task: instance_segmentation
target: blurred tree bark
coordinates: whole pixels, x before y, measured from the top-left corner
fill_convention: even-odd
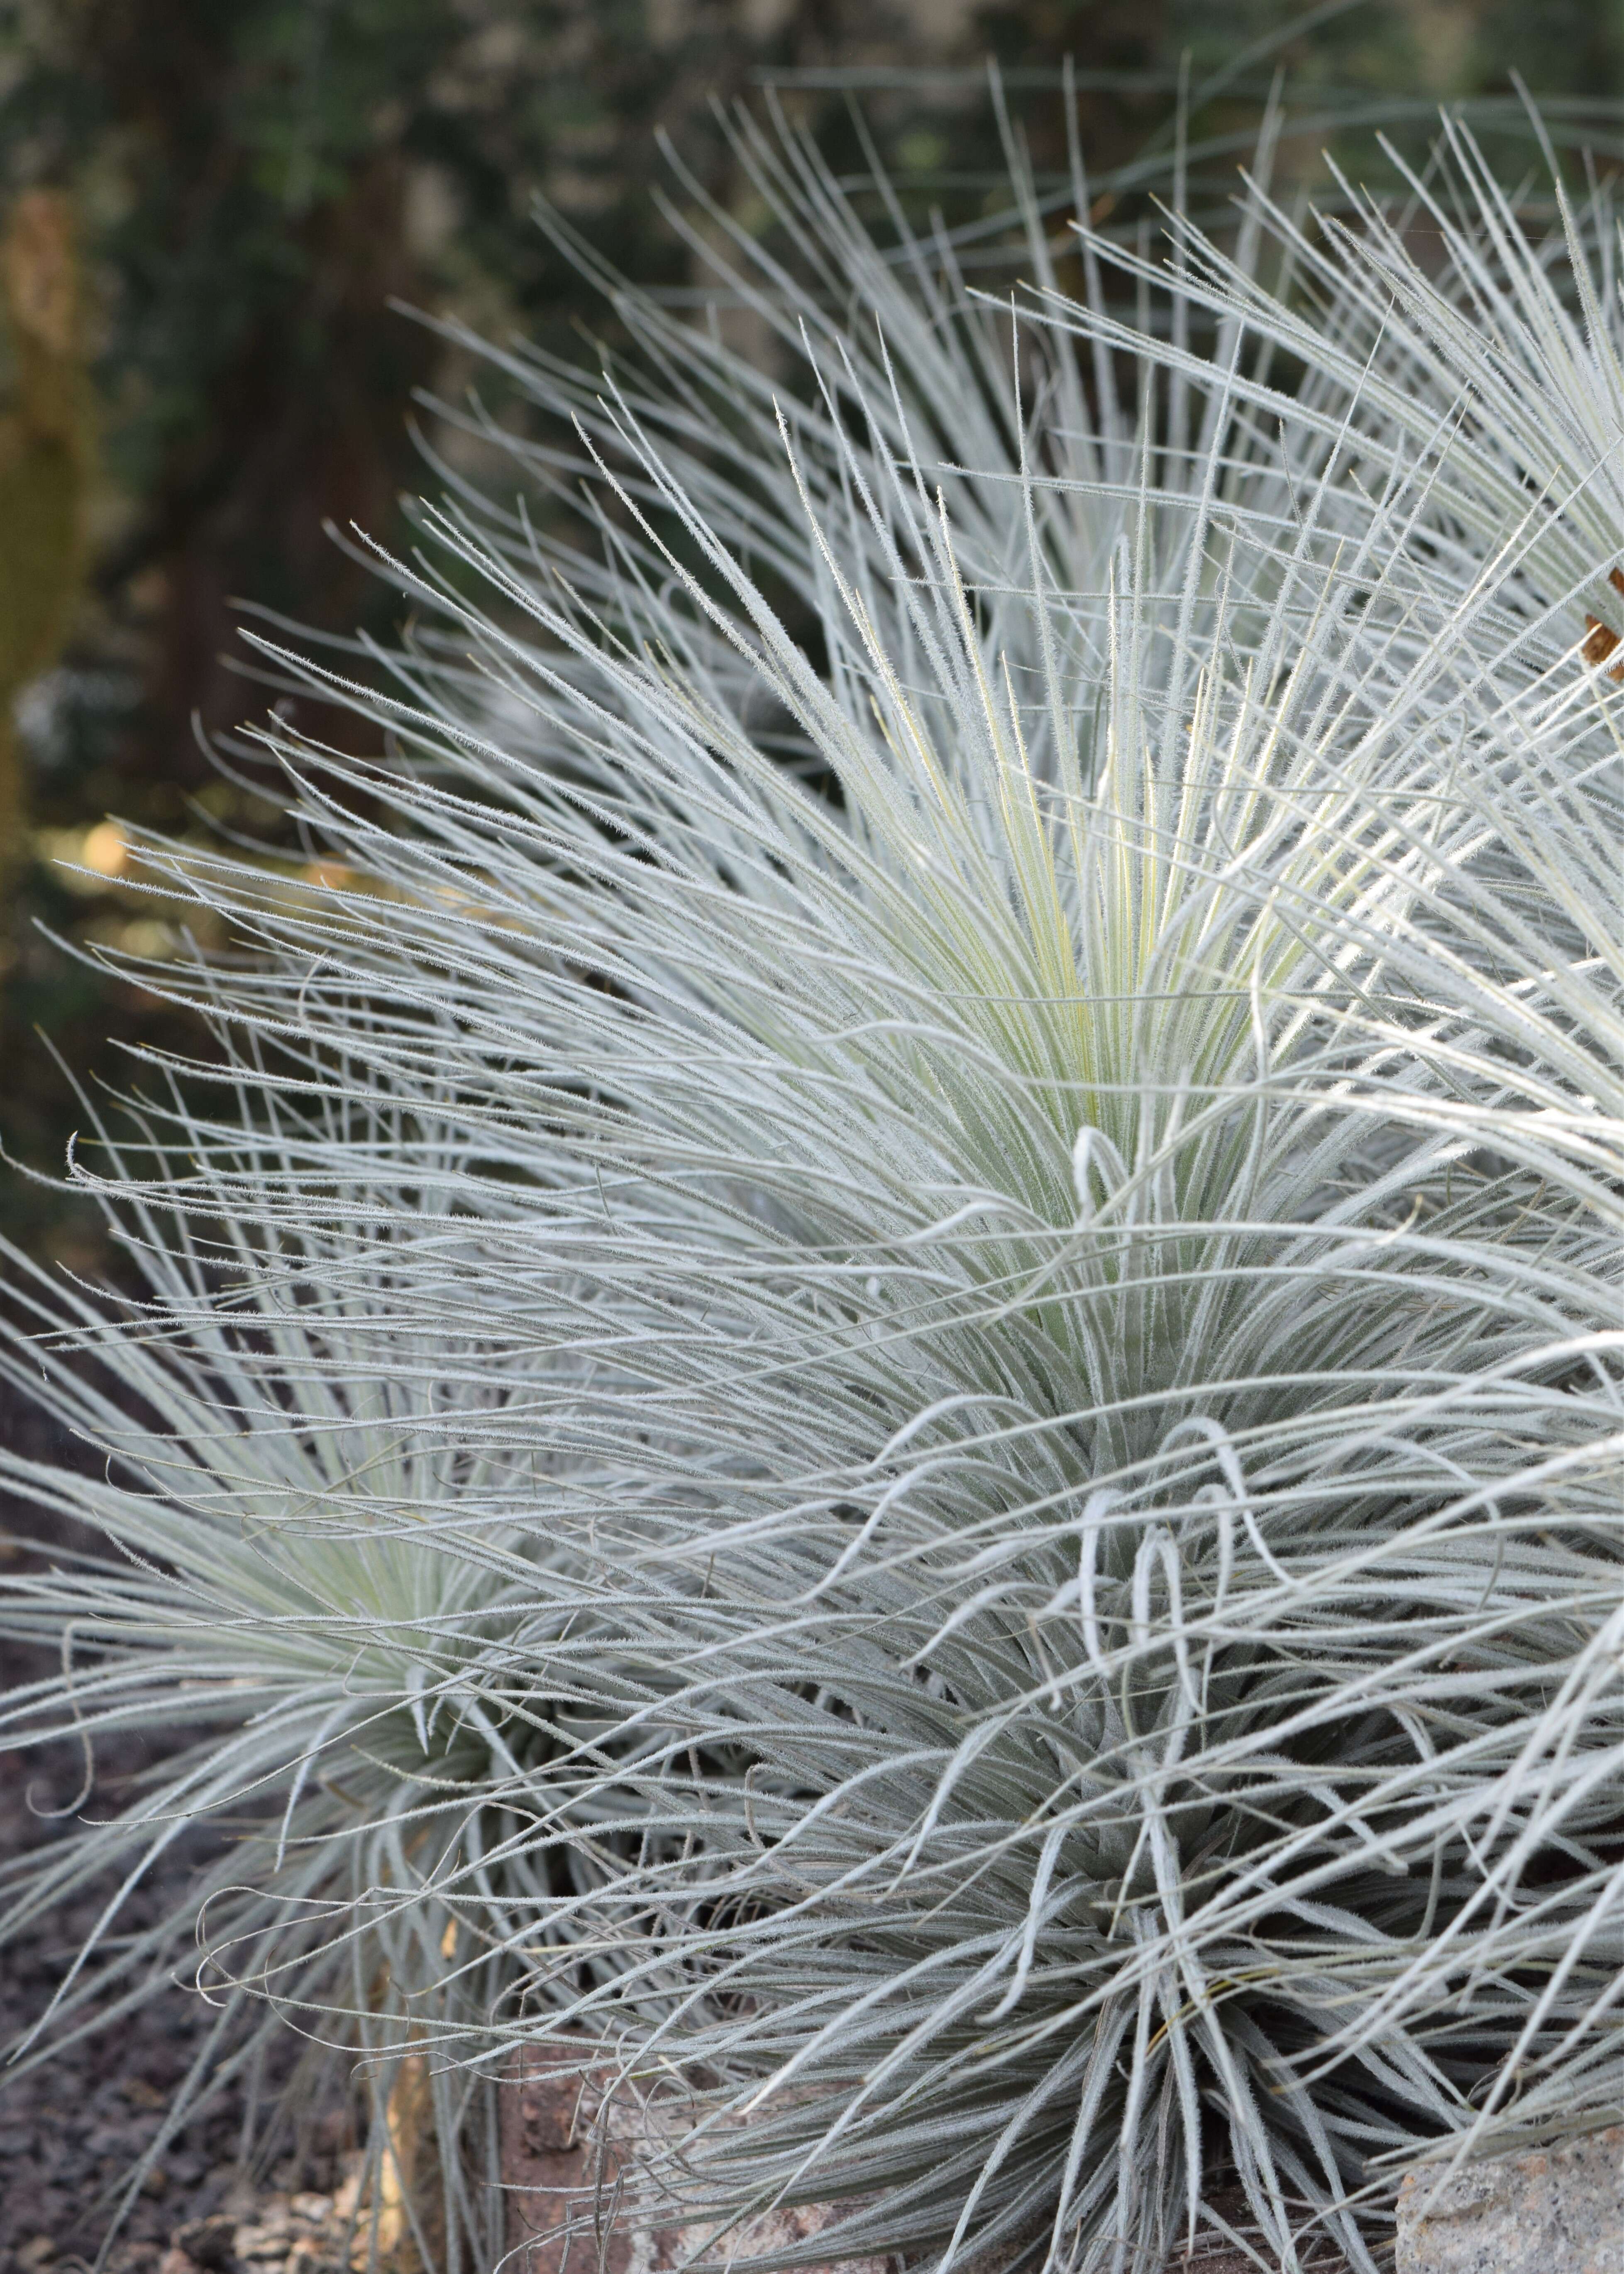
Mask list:
[[[14,706],[24,687],[54,660],[65,637],[83,573],[82,510],[89,445],[89,404],[79,361],[78,277],[71,206],[64,194],[37,188],[15,200],[0,247],[0,287],[14,360],[15,406],[0,423],[0,892],[8,888],[24,858],[27,810]]]
[[[396,92],[386,56],[371,78],[333,46],[352,6],[264,4],[223,10],[203,0],[91,0],[79,36],[101,86],[103,134],[121,143],[133,199],[121,228],[123,324],[133,350],[121,438],[122,471],[138,501],[133,523],[95,566],[97,586],[112,602],[140,578],[148,659],[143,709],[124,769],[196,781],[207,774],[190,726],[195,715],[207,733],[235,725],[252,699],[226,660],[245,599],[329,628],[349,629],[367,602],[365,573],[323,533],[327,522],[387,534],[410,457],[407,406],[432,365],[431,340],[393,312],[391,298],[423,298],[427,282],[406,243],[406,166],[389,106]],[[411,18],[409,5],[401,22],[407,73],[426,67]],[[346,73],[338,117],[329,118],[326,76]]]

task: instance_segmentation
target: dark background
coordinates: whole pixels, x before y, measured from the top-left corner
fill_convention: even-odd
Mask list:
[[[663,131],[719,200],[741,210],[741,190],[709,104],[779,78],[842,165],[861,164],[847,108],[853,79],[888,162],[917,204],[974,218],[999,169],[996,130],[977,59],[996,54],[1010,76],[1041,166],[1061,154],[1056,73],[1067,55],[1084,76],[1086,154],[1096,175],[1165,126],[1185,57],[1198,139],[1247,122],[1280,64],[1309,107],[1494,94],[1521,73],[1542,96],[1624,94],[1624,8],[1618,0],[1383,0],[1313,14],[1276,0],[10,0],[0,20],[0,890],[1,1231],[40,1256],[94,1271],[108,1261],[93,1211],[24,1170],[59,1173],[68,1132],[87,1116],[69,1080],[126,1080],[110,1039],[189,1043],[154,992],[76,960],[59,942],[164,953],[164,910],[120,880],[126,825],[277,830],[274,812],[213,770],[201,743],[269,701],[241,672],[241,606],[254,602],[320,629],[391,634],[401,604],[323,533],[328,521],[402,540],[401,491],[433,485],[408,431],[414,389],[455,394],[469,381],[467,360],[389,307],[392,297],[585,355],[605,316],[529,217],[539,189],[628,275],[675,291],[692,282],[692,259],[654,207]],[[898,87],[898,66],[960,65],[960,76]]]

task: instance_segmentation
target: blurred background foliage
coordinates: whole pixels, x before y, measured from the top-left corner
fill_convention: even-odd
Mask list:
[[[1363,0],[1311,11],[1276,0],[10,0],[0,14],[0,1139],[12,1164],[0,1177],[0,1231],[79,1269],[104,1264],[90,1212],[21,1171],[60,1171],[67,1133],[85,1115],[63,1068],[121,1080],[117,1043],[193,1044],[155,993],[82,960],[100,944],[162,954],[163,909],[122,880],[128,829],[276,833],[275,808],[210,765],[206,741],[267,705],[235,631],[246,604],[332,632],[392,633],[402,603],[325,531],[356,523],[389,544],[409,543],[400,493],[436,484],[413,443],[414,394],[456,396],[472,373],[464,350],[396,311],[396,301],[583,356],[607,316],[532,221],[539,192],[621,270],[678,296],[695,290],[695,257],[650,198],[671,147],[718,202],[752,226],[748,196],[714,108],[775,82],[853,174],[866,162],[850,106],[855,94],[888,164],[918,205],[969,221],[996,199],[998,129],[981,59],[996,57],[1018,100],[1040,168],[1064,159],[1058,77],[1067,56],[1079,74],[1086,154],[1096,177],[1167,129],[1183,70],[1194,138],[1247,134],[1277,65],[1307,102],[1353,124],[1362,102],[1416,104],[1509,90],[1517,73],[1541,96],[1624,94],[1624,0]],[[497,417],[516,416],[483,373],[480,391]]]

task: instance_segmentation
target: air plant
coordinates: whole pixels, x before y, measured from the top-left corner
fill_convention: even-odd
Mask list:
[[[1284,2267],[1322,2230],[1362,2269],[1403,2167],[1594,2127],[1620,2054],[1620,1328],[1619,696],[1581,644],[1583,609],[1605,618],[1624,421],[1611,214],[1599,191],[1542,244],[1454,128],[1462,193],[1428,276],[1382,207],[1313,235],[1256,189],[1228,250],[1183,229],[1169,326],[1117,318],[1101,280],[1134,256],[1087,233],[1073,301],[1013,150],[1029,298],[981,296],[893,205],[884,254],[801,137],[741,139],[795,260],[739,236],[722,264],[794,367],[774,378],[618,284],[632,350],[600,382],[515,350],[507,370],[574,438],[513,449],[554,504],[589,488],[575,534],[454,486],[397,576],[419,613],[385,695],[266,640],[275,671],[375,724],[371,762],[272,723],[260,732],[332,880],[294,895],[264,865],[148,844],[147,877],[229,922],[234,957],[156,975],[209,1019],[227,1069],[207,1111],[192,1068],[93,1175],[147,1279],[139,1306],[26,1291],[40,1394],[111,1458],[91,1480],[0,1456],[10,1484],[99,1528],[108,1552],[9,1585],[7,1630],[64,1641],[64,1673],[13,1699],[17,1735],[187,1723],[200,1734],[124,1812],[18,1874],[11,1916],[228,1810],[250,1831],[204,1891],[207,1978],[339,2049],[426,2052],[436,2080],[451,2265],[500,2255],[489,2174],[464,2152],[515,2049],[545,2042],[647,2112],[628,2202],[704,2235],[693,2263],[753,2267],[752,2215],[809,2202],[835,2214],[801,2258],[885,2254],[948,2274],[998,2249],[1034,2273],[1147,2272],[1239,2190],[1254,2234]],[[102,1957],[94,1981],[132,1999],[192,1928],[191,1915]]]

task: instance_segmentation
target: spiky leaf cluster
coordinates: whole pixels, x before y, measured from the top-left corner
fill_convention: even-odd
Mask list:
[[[148,847],[148,876],[230,924],[235,956],[164,977],[210,1017],[229,1069],[212,1113],[181,1087],[97,1177],[147,1274],[147,1301],[121,1312],[25,1290],[55,1406],[113,1457],[90,1482],[3,1457],[10,1481],[98,1526],[108,1552],[10,1589],[11,1632],[72,1639],[62,1675],[13,1701],[19,1733],[186,1721],[202,1733],[138,1803],[19,1883],[17,1920],[115,1858],[133,1876],[197,1818],[250,1819],[204,1913],[209,1977],[335,2044],[430,2051],[448,2143],[518,2048],[545,2038],[647,2107],[646,2198],[748,2268],[751,2216],[784,2202],[837,2207],[807,2256],[892,2255],[946,2274],[996,2247],[1044,2274],[1156,2267],[1230,2183],[1283,2266],[1323,2227],[1360,2267],[1403,2165],[1594,2127],[1616,2075],[1620,1905],[1618,1246],[1624,1107],[1616,897],[1620,702],[1582,618],[1612,628],[1624,427],[1613,218],[1599,192],[1542,237],[1453,132],[1454,204],[1415,184],[1447,257],[1423,268],[1383,207],[1315,230],[1255,189],[1227,248],[1187,229],[1127,324],[1101,280],[1134,256],[1086,234],[1072,299],[1028,197],[1025,302],[979,299],[941,242],[883,250],[789,130],[742,145],[800,267],[739,233],[724,280],[793,367],[779,376],[622,290],[635,352],[601,384],[515,350],[508,369],[572,433],[516,455],[584,529],[453,491],[399,575],[420,613],[386,699],[274,649],[275,668],[377,724],[374,762],[267,727],[326,879],[299,891],[251,861]],[[447,2150],[448,2253],[494,2255],[490,2195]],[[99,1981],[132,1998],[173,1948],[174,1923],[102,1958]]]

